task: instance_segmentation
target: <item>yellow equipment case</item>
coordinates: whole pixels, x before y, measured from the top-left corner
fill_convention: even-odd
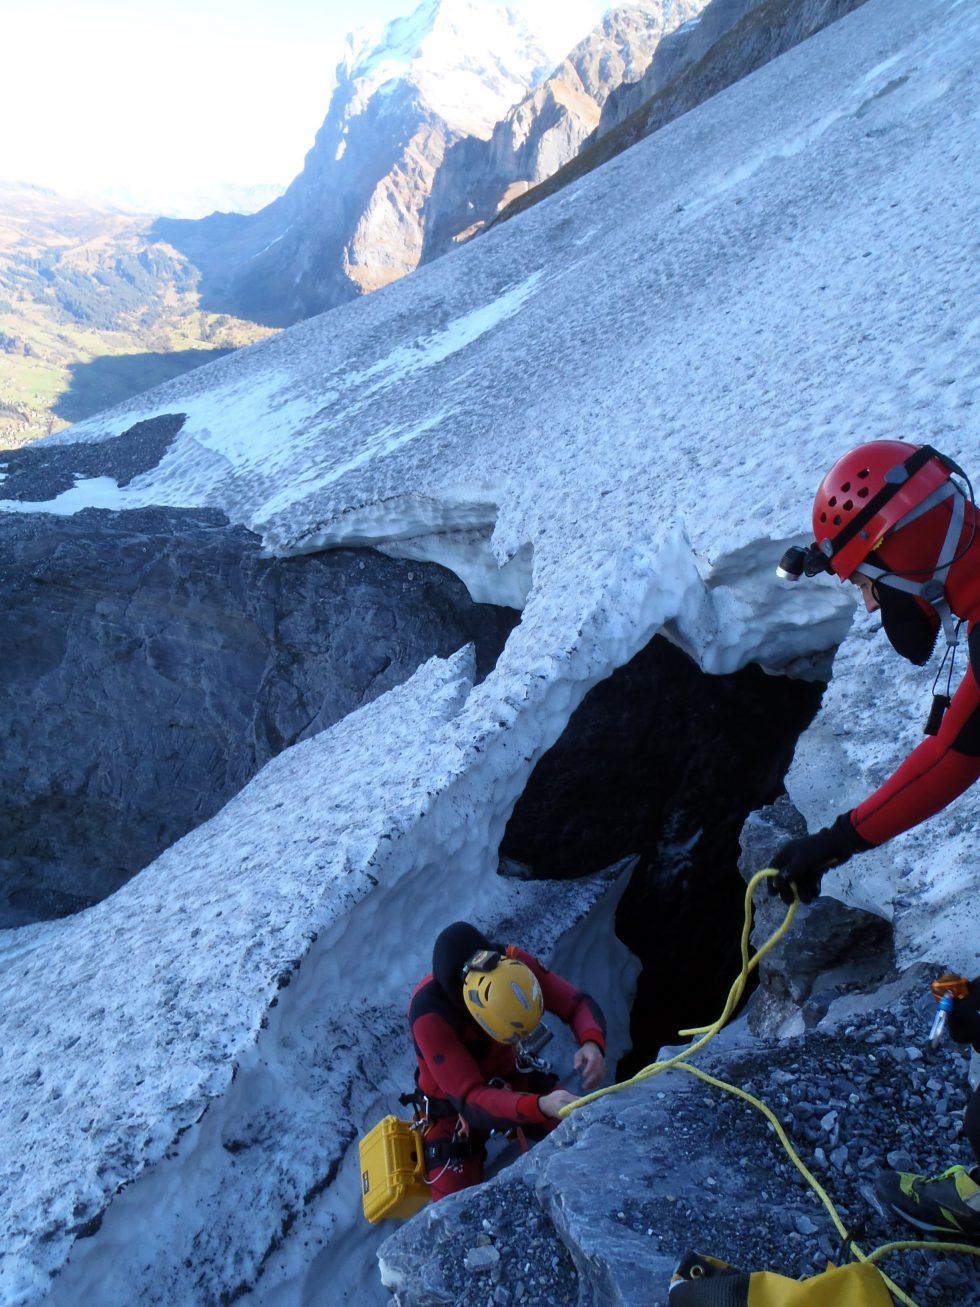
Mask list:
[[[374,1223],[384,1219],[407,1219],[427,1204],[430,1196],[425,1177],[421,1135],[411,1128],[411,1124],[389,1114],[360,1141],[359,1148],[363,1211],[368,1221]]]

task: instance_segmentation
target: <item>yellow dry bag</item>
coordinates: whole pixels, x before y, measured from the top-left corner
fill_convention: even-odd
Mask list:
[[[680,1263],[671,1280],[668,1307],[895,1307],[881,1274],[873,1264],[853,1263],[838,1267],[828,1267],[827,1271],[802,1281],[769,1272],[742,1273],[715,1258],[689,1253]]]

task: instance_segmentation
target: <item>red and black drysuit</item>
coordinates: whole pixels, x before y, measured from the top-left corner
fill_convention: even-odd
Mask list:
[[[968,996],[955,1002],[949,1017],[949,1032],[953,1040],[959,1043],[969,1043],[980,1054],[980,977],[976,977],[970,984]],[[973,1093],[967,1105],[963,1128],[980,1168],[980,1086]]]
[[[945,591],[952,613],[966,624],[968,665],[936,734],[925,738],[882,786],[851,811],[840,815],[831,827],[783,844],[771,862],[782,874],[769,884],[772,892],[779,892],[790,901],[789,882],[794,882],[804,903],[817,896],[823,872],[853,855],[882,844],[939,812],[980,778],[980,532],[949,571]],[[926,662],[932,653],[940,625],[937,612],[921,600],[880,583],[877,588],[884,632],[896,650],[918,666]],[[901,575],[903,560],[887,563],[883,556],[889,550],[888,542],[878,555],[879,561]],[[963,533],[972,532],[972,507]]]
[[[604,1052],[605,1024],[602,1012],[592,998],[553,973],[530,954],[512,945],[504,949],[491,944],[469,923],[457,923],[438,936],[431,973],[414,990],[407,1014],[418,1061],[417,1086],[425,1098],[430,1127],[425,1137],[426,1170],[433,1201],[482,1181],[486,1138],[491,1130],[521,1128],[527,1136],[537,1140],[559,1123],[541,1112],[538,1099],[557,1085],[557,1076],[536,1072],[521,1074],[516,1067],[515,1048],[492,1040],[467,1012],[462,995],[462,967],[480,948],[492,948],[527,965],[540,982],[545,1008],[571,1027],[580,1045],[592,1041]]]
[[[866,847],[877,846],[937,813],[980,778],[980,629],[971,613],[967,641],[969,660],[964,676],[951,701],[936,735],[926,737],[888,780],[849,814],[852,827]],[[891,602],[882,588],[883,613],[887,612]]]

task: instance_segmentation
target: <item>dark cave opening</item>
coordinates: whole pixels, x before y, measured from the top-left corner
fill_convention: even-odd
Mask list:
[[[619,1066],[618,1077],[628,1076],[654,1059],[663,1044],[677,1042],[677,1030],[707,1024],[718,1016],[738,969],[745,886],[738,871],[739,833],[749,812],[778,798],[798,738],[818,710],[824,684],[765,673],[755,664],[729,675],[709,676],[664,637],[658,637],[586,696],[558,741],[539,762],[515,808],[501,844],[501,856],[530,867],[535,878],[573,878],[591,873],[631,854],[639,859],[616,915],[616,934],[640,958],[643,968],[631,1017],[632,1051]]]

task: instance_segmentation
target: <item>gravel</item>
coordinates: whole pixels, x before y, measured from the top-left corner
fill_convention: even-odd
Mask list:
[[[765,1041],[752,1053],[725,1062],[708,1056],[702,1065],[760,1098],[774,1111],[799,1155],[831,1197],[842,1219],[866,1254],[886,1242],[916,1237],[913,1229],[881,1215],[870,1201],[875,1179],[886,1168],[934,1175],[956,1162],[972,1165],[972,1152],[961,1128],[968,1095],[968,1051],[949,1044],[934,1053],[923,1047],[922,1008],[911,995],[888,1010],[873,1013],[840,1034],[811,1033],[789,1041]],[[680,1148],[693,1131],[708,1134],[710,1151],[729,1167],[758,1173],[760,1198],[769,1204],[762,1211],[732,1210],[727,1219],[726,1259],[745,1270],[770,1269],[798,1277],[816,1274],[831,1260],[840,1263],[840,1238],[822,1204],[791,1162],[761,1114],[733,1096],[717,1092],[708,1111],[693,1113],[684,1104],[672,1119]],[[923,1307],[980,1307],[980,1256],[906,1251],[887,1255],[881,1268]],[[696,1214],[686,1212],[672,1233],[681,1244],[690,1239],[688,1219]],[[671,1237],[661,1218],[658,1232],[663,1240]],[[650,1307],[666,1307],[665,1294]],[[637,1218],[652,1222],[655,1213],[643,1213]]]

